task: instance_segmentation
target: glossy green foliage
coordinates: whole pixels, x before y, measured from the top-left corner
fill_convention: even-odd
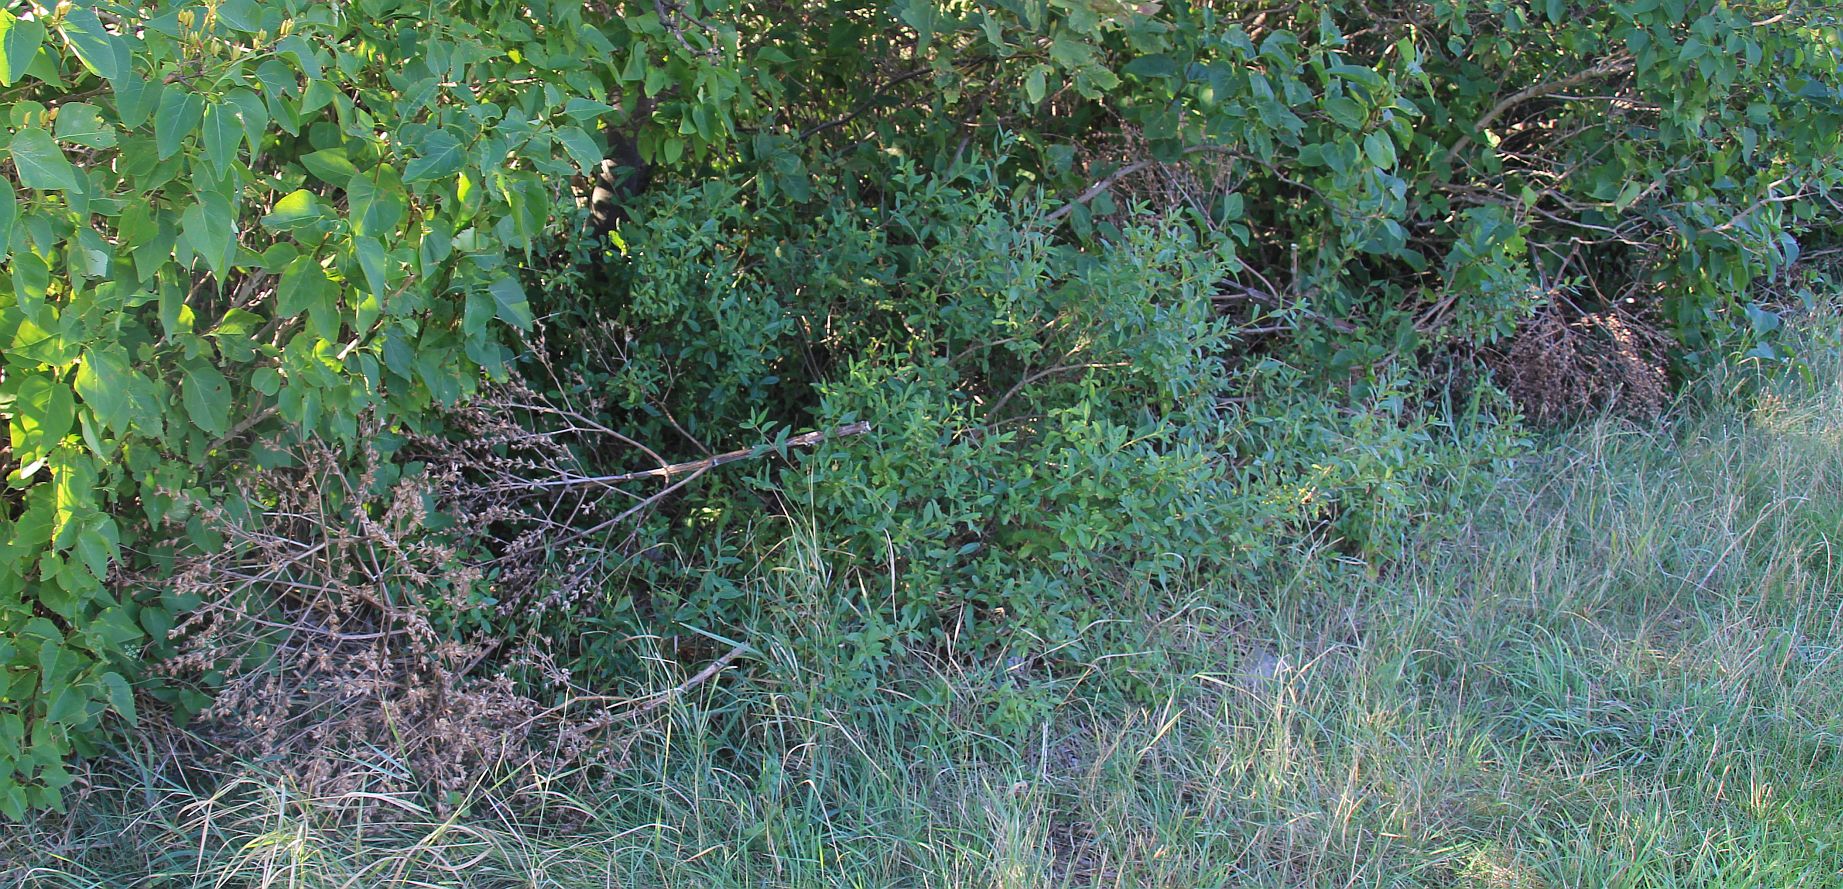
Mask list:
[[[0,812],[16,818],[30,806],[57,805],[67,754],[85,749],[113,722],[134,723],[143,657],[162,654],[176,617],[193,603],[158,582],[177,553],[220,543],[189,511],[198,503],[236,504],[261,496],[237,483],[257,436],[350,441],[364,412],[416,424],[433,404],[458,401],[508,361],[497,330],[532,326],[533,316],[512,265],[546,223],[565,177],[598,161],[610,49],[570,8],[488,3],[403,4],[382,0],[348,4],[229,0],[211,4],[16,6],[0,15],[0,110],[7,176],[0,179],[0,291],[0,414],[7,427],[0,494]]]

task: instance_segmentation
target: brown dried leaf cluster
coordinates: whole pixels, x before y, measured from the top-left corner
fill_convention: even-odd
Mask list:
[[[1647,317],[1615,308],[1581,315],[1569,322],[1558,306],[1549,303],[1523,323],[1490,363],[1508,393],[1532,419],[1549,422],[1606,410],[1637,420],[1655,419],[1664,408],[1669,393],[1666,360],[1669,336]]]

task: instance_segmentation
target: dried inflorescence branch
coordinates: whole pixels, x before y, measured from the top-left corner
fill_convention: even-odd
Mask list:
[[[490,550],[496,597],[502,613],[568,606],[618,564],[649,551],[637,533],[639,520],[677,492],[716,468],[760,455],[769,449],[749,448],[676,463],[592,417],[592,410],[557,403],[515,382],[498,387],[450,415],[450,435],[412,437],[408,453],[427,466],[443,513],[456,521],[455,533]],[[792,436],[781,447],[809,447],[827,439],[868,433],[868,424],[858,423],[831,430]],[[586,467],[589,463],[645,467],[609,474],[594,473]]]
[[[622,746],[597,743],[616,722],[629,727],[654,709],[648,696],[620,699],[579,690],[552,657],[553,645],[532,629],[546,610],[574,607],[632,547],[637,520],[677,490],[717,467],[762,453],[755,448],[674,464],[581,411],[555,404],[521,385],[505,385],[449,413],[444,435],[398,433],[402,445],[387,453],[377,447],[387,429],[362,428],[355,453],[314,441],[278,449],[287,457],[250,472],[217,502],[166,492],[189,506],[166,517],[194,537],[222,537],[181,559],[174,575],[123,580],[199,602],[170,633],[176,653],[156,668],[186,681],[221,677],[198,729],[234,758],[279,761],[308,792],[332,795],[417,789],[461,790],[493,764],[513,760],[559,769],[590,756],[618,756]],[[637,453],[654,465],[613,475],[590,474],[587,453],[599,464]],[[783,446],[799,447],[868,430],[861,424],[787,439]],[[570,703],[546,709],[533,695],[559,693]],[[537,690],[514,683],[513,672],[536,677]],[[463,627],[492,628],[471,635]]]
[[[632,522],[623,528],[605,527],[606,534],[579,534],[636,503],[657,505],[658,485],[644,491],[635,486],[589,486],[568,483],[586,475],[585,454],[599,462],[634,453],[647,462],[664,463],[654,452],[575,409],[553,403],[519,383],[497,387],[449,413],[447,434],[411,436],[405,452],[425,465],[442,514],[456,523],[450,535],[479,543],[483,567],[491,567],[499,613],[568,606],[601,579],[601,570],[620,561],[632,537]]]
[[[630,503],[658,502],[636,486],[557,484],[584,475],[577,454],[583,435],[626,441],[572,411],[554,409],[522,387],[505,387],[452,413],[448,436],[412,436],[392,454],[379,452],[383,428],[366,429],[354,454],[315,441],[287,448],[280,466],[255,470],[217,503],[192,497],[168,519],[224,541],[181,560],[170,579],[135,578],[199,603],[171,633],[177,653],[157,668],[180,678],[223,677],[199,728],[232,757],[279,760],[304,787],[316,793],[463,787],[488,764],[531,753],[530,735],[537,730],[577,740],[547,745],[550,755],[583,753],[596,718],[570,725],[561,711],[546,711],[505,672],[543,660],[540,647],[511,633],[465,637],[458,627],[530,625],[498,619],[510,610],[568,606],[605,563],[606,536],[573,533],[617,513],[636,519]],[[484,607],[494,612],[471,620],[466,613]]]
[[[369,445],[348,460],[321,443],[290,448],[288,465],[254,471],[220,503],[192,502],[191,515],[172,517],[223,537],[223,544],[183,559],[166,587],[199,603],[170,633],[177,653],[156,668],[179,678],[223,677],[197,727],[231,757],[279,760],[310,793],[400,789],[426,783],[445,789],[458,788],[523,738],[519,727],[538,707],[502,676],[474,677],[468,671],[497,640],[458,641],[443,631],[484,578],[460,540],[430,532],[429,506],[436,498],[431,478],[399,475],[388,459]]]

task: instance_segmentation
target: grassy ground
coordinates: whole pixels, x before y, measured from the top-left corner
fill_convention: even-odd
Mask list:
[[[1778,887],[1843,885],[1843,418],[1843,376],[1833,364],[1816,379],[1677,421],[1658,433],[1604,421],[1558,436],[1469,518],[1469,532],[1380,577],[1321,559],[1256,589],[1221,590],[1204,583],[1122,594],[1144,644],[1071,677],[1006,678],[942,669],[943,705],[903,718],[769,687],[706,687],[661,709],[612,770],[536,778],[510,767],[468,793],[462,815],[437,815],[404,798],[305,799],[256,769],[206,793],[183,785],[155,751],[130,751],[124,764],[95,770],[90,795],[75,815],[11,829],[0,843],[0,882],[32,886],[775,886],[1165,886]],[[989,730],[994,683],[1022,682],[1026,708],[1007,731]],[[829,595],[818,578],[781,578],[787,595]]]

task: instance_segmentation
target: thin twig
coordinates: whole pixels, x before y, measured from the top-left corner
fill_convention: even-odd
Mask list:
[[[1323,315],[1297,305],[1287,306],[1275,295],[1247,285],[1223,280],[1218,286],[1232,290],[1233,292],[1216,296],[1217,300],[1249,300],[1278,310],[1295,312],[1306,318],[1325,324],[1342,333],[1353,333],[1357,328],[1352,322]]]
[[[828,130],[848,124],[868,111],[882,100],[888,97],[888,90],[907,81],[927,74],[935,69],[928,67],[923,67],[896,75],[878,89],[877,93],[844,115],[818,124],[811,125],[798,134],[798,139],[803,141]]]
[[[673,474],[685,473],[683,478],[652,494],[615,516],[589,527],[571,531],[563,536],[544,541],[550,546],[561,546],[602,532],[616,526],[642,511],[662,501],[669,495],[719,466],[749,458],[763,452],[765,446],[728,452],[711,458],[668,466],[660,469],[592,479],[559,480],[548,483],[533,483],[518,485],[519,490],[541,486],[554,487],[561,483],[578,484],[594,483],[611,484],[618,480],[632,480],[651,477],[668,477]],[[814,432],[790,438],[785,446],[809,446],[830,438],[860,435],[870,432],[870,423],[862,421],[840,427],[830,433]]]
[[[1029,374],[1014,385],[998,399],[986,413],[988,417],[997,416],[1001,408],[1015,395],[1030,384],[1055,374],[1084,370],[1131,366],[1129,361],[1102,363],[1085,363],[1069,365],[1059,365]]]
[[[1475,121],[1471,129],[1475,132],[1481,132],[1499,117],[1517,105],[1535,98],[1562,91],[1602,75],[1631,72],[1634,64],[1631,58],[1623,58],[1609,61],[1583,70],[1559,80],[1534,85],[1511,95],[1500,101]],[[1449,164],[1472,143],[1471,135],[1463,135],[1447,153],[1446,160]]]
[[[520,482],[499,486],[521,490],[588,485],[606,486],[652,478],[669,478],[680,475],[701,473],[720,466],[757,456],[771,446],[759,445],[754,447],[730,451],[697,460],[665,465],[658,468],[611,475],[587,477],[568,477],[544,481]],[[830,439],[862,435],[870,432],[870,423],[861,421],[836,428],[830,432],[816,431],[790,437],[784,444],[788,447],[809,447]]]
[[[620,718],[636,718],[680,697],[715,676],[748,651],[750,646],[738,644],[726,653],[675,687],[638,698],[625,698],[603,695],[596,695],[572,697],[559,704],[535,714],[513,729],[518,731],[544,718],[578,704],[603,702],[618,706],[636,706],[632,710],[619,714]]]
[[[1158,162],[1149,158],[1133,162],[1122,167],[1093,184],[1067,203],[1045,215],[1042,220],[1047,223],[1054,223],[1070,213],[1076,207],[1087,203],[1109,189],[1120,180]],[[1203,152],[1233,153],[1234,149],[1228,146],[1208,145],[1200,145],[1187,148],[1181,154],[1186,155]]]

